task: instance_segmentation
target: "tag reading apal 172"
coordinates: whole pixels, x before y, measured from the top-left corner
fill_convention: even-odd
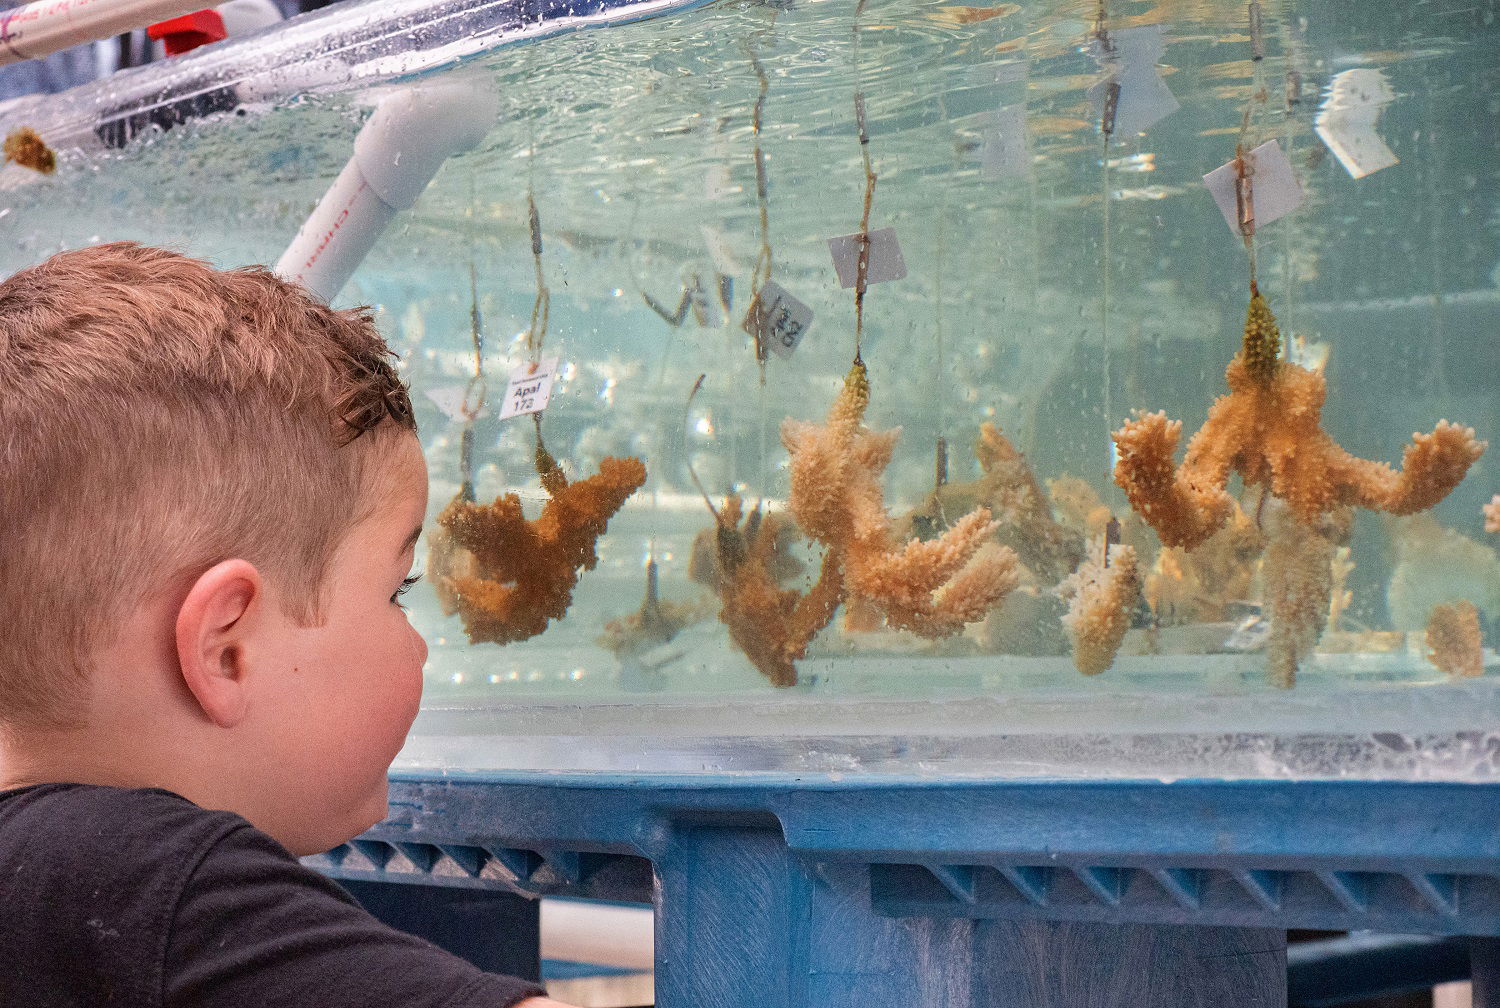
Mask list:
[[[541,412],[547,406],[559,364],[559,358],[545,358],[535,365],[524,363],[511,370],[504,402],[500,416],[502,420],[521,415]]]

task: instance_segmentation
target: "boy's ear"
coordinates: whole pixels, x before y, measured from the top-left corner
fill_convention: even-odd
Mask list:
[[[249,612],[265,596],[261,575],[254,565],[242,559],[230,559],[213,566],[193,583],[178,613],[175,630],[178,660],[184,683],[207,718],[219,728],[232,728],[242,720],[247,710],[245,643]]]

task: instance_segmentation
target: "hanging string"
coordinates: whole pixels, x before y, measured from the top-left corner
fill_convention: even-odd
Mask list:
[[[877,179],[872,167],[861,69],[859,17],[865,12],[867,0],[859,0],[852,25],[853,43],[853,67],[856,86],[854,97],[854,110],[865,177],[865,186],[859,240],[855,293],[854,364],[862,364],[863,305],[866,292],[869,262],[869,227],[875,187]]]
[[[773,258],[769,234],[768,174],[761,144],[765,105],[769,91],[769,78],[759,58],[756,39],[752,38],[749,44],[750,61],[758,82],[758,93],[752,114],[753,148],[760,229],[760,248],[751,279],[750,304],[755,312],[761,313],[760,296],[765,285],[772,279]],[[765,324],[755,324],[753,336],[761,386],[766,384],[766,367],[770,349],[766,342]],[[763,323],[765,319],[763,315],[757,314],[758,323]],[[774,28],[775,12],[771,23]]]
[[[536,152],[535,129],[534,122],[531,127],[527,196],[528,222],[537,290],[526,341],[529,362],[533,373],[539,366],[550,314],[550,292],[546,286],[542,263],[543,244],[539,211],[535,199],[535,164]],[[536,439],[535,466],[545,485],[550,475],[559,470],[558,463],[546,448],[543,440],[541,426],[542,412],[531,413]]]
[[[468,232],[470,288],[471,297],[470,316],[473,353],[473,373],[466,387],[461,409],[464,420],[460,443],[461,499],[473,502],[476,498],[473,456],[474,424],[485,405],[487,387],[483,372],[483,352],[482,322],[477,295],[477,271],[475,263],[476,251],[474,233],[476,215],[474,177],[472,172],[469,177],[469,213]]]
[[[1118,494],[1113,481],[1113,422],[1111,342],[1110,335],[1111,293],[1111,212],[1112,194],[1110,174],[1110,144],[1114,131],[1121,90],[1119,81],[1111,78],[1106,85],[1101,122],[1102,145],[1100,158],[1101,170],[1101,279],[1100,316],[1102,388],[1101,395],[1105,437],[1105,444],[1110,446],[1105,483],[1112,497]],[[1108,33],[1106,4],[1101,0],[1097,12],[1093,36],[1106,59],[1116,51]]]

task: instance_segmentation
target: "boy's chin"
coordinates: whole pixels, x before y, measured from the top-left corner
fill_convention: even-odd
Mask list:
[[[325,816],[310,820],[306,825],[305,833],[284,844],[291,853],[299,857],[323,853],[355,838],[386,818],[388,811],[388,796],[383,787],[378,795],[374,795],[363,805],[353,811],[344,822],[334,822]]]

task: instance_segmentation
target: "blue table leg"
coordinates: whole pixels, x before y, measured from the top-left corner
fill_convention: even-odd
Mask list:
[[[1500,938],[1473,938],[1470,945],[1470,956],[1473,1008],[1500,1008]]]
[[[955,1008],[1219,1008],[1283,1008],[1286,1004],[1285,933],[1277,930],[974,920],[879,916],[871,905],[867,867],[855,864],[809,864],[790,854],[774,822],[748,821],[737,826],[707,825],[677,829],[665,855],[657,861],[657,1003],[660,1008],[923,1008],[949,1005]]]

